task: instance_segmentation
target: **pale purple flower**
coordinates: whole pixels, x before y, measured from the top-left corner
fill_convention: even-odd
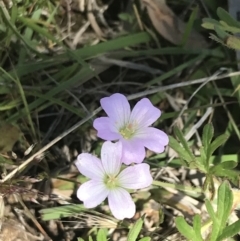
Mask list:
[[[161,115],[161,111],[157,108],[153,106],[149,99],[145,98],[141,99],[135,106],[131,112],[129,103],[126,97],[121,94],[117,93],[108,97],[102,98],[100,102],[103,109],[109,117],[102,117],[95,119],[93,125],[97,131],[97,136],[105,140],[112,141],[118,140],[122,143],[123,157],[123,162],[127,165],[134,163],[141,163],[145,156],[145,147],[157,153],[162,153],[169,141],[168,136],[162,131],[156,128],[150,127]]]
[[[141,189],[150,186],[153,180],[150,171],[149,165],[144,163],[128,167],[121,171],[122,161],[122,146],[120,142],[114,143],[108,141],[103,144],[101,151],[101,160],[91,154],[85,153],[79,155],[75,164],[80,172],[86,177],[90,178],[90,180],[82,184],[77,191],[77,196],[84,204],[85,208],[94,208],[108,198],[108,203],[111,211],[114,217],[120,220],[127,218],[131,218],[134,216],[136,209],[135,205],[129,193],[126,189]]]

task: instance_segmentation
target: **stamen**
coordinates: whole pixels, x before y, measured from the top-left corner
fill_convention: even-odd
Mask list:
[[[120,128],[120,133],[123,137],[125,139],[131,139],[135,133],[135,126],[131,123],[128,124],[121,129]]]

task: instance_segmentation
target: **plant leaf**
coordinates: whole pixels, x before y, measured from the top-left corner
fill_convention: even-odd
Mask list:
[[[179,154],[180,158],[185,159],[183,160],[187,161],[187,164],[191,163],[194,160],[191,157],[178,142],[176,139],[171,136],[169,136],[169,146],[175,151]]]
[[[202,141],[205,149],[206,148],[207,148],[211,142],[213,137],[214,132],[213,125],[210,123],[209,123],[205,125],[203,130]]]
[[[220,186],[218,190],[217,210],[217,217],[219,221],[220,225],[219,227],[221,231],[225,226],[231,210],[233,201],[233,195],[228,183],[225,180]]]
[[[79,204],[81,205],[65,205],[60,207],[56,207],[43,209],[39,211],[41,213],[42,217],[43,220],[46,221],[54,219],[59,219],[64,217],[68,217],[74,215],[83,211],[86,210],[83,205]]]
[[[143,238],[142,238],[138,241],[151,241],[151,238],[149,237],[145,237]]]
[[[213,223],[212,224],[212,230],[210,238],[210,241],[215,241],[218,236],[219,230],[219,222],[212,206],[209,200],[206,200],[205,202],[206,208],[210,216]]]
[[[99,229],[98,233],[97,234],[97,241],[107,241],[106,232],[104,229]]]
[[[236,167],[238,163],[238,162],[231,160],[227,161],[225,161],[218,164],[214,166],[213,166],[212,170],[219,169],[217,168],[226,169],[232,169]]]
[[[210,144],[212,140],[214,132],[213,125],[209,123],[205,125],[203,131],[202,139],[203,145],[205,151],[206,157],[206,163],[209,167],[209,160],[211,155],[210,152],[211,148],[210,150]]]
[[[236,235],[240,232],[240,220],[237,221],[230,225],[224,228],[221,234],[217,239],[217,241],[227,240],[227,239]]]
[[[183,217],[177,217],[175,220],[176,226],[179,232],[185,237],[190,240],[196,240],[195,233],[192,227],[187,223]]]
[[[191,158],[192,161],[194,161],[195,157],[192,153],[184,136],[183,135],[183,134],[179,128],[175,127],[174,128],[174,134],[176,135],[180,142],[183,146],[183,147],[187,153]]]
[[[223,134],[219,136],[211,143],[210,148],[210,155],[212,155],[217,148],[225,143],[229,137],[229,135],[225,134]]]
[[[201,233],[201,218],[199,214],[198,214],[194,216],[193,221],[193,228],[195,233],[196,241],[203,241]]]
[[[240,28],[240,23],[231,16],[227,11],[220,7],[218,7],[217,12],[218,17],[229,25],[232,26]]]
[[[88,240],[90,241],[93,241],[92,237],[90,235]]]
[[[127,241],[136,241],[137,238],[141,230],[143,223],[143,219],[141,218],[140,217],[131,229],[128,234]]]

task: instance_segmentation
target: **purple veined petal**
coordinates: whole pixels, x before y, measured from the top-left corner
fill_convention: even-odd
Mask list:
[[[135,140],[128,140],[123,139],[119,140],[122,142],[122,162],[127,165],[128,165],[132,163],[140,163],[144,160],[146,152],[143,144],[141,144],[141,141]]]
[[[81,153],[83,154],[78,155],[77,160],[75,163],[75,164],[78,169],[80,173],[87,177],[91,179],[97,180],[101,180],[104,178],[105,172],[101,162],[98,158],[90,154],[86,153]]]
[[[130,195],[127,191],[122,188],[118,188],[113,190],[112,190],[109,192],[108,199],[109,206],[112,213],[114,217],[120,220],[122,220],[125,218],[132,218],[134,215],[136,211],[136,207]]]
[[[137,164],[133,166],[128,167],[121,172],[118,176],[119,185],[124,188],[129,189],[140,189],[145,188],[151,185],[153,180],[153,179],[150,172],[150,167],[149,165],[145,163],[140,163],[142,164]]]
[[[95,207],[103,202],[107,197],[109,193],[109,191],[104,185],[102,182],[94,181],[95,180],[90,180],[81,185],[77,191],[77,197],[82,201],[83,201],[85,207],[87,208],[91,208]]]
[[[132,111],[130,119],[130,123],[136,123],[139,127],[139,128],[143,127],[147,127],[154,123],[160,116],[161,115],[161,111],[157,108],[153,106],[149,99],[145,98],[143,98],[136,104]]]
[[[114,94],[109,97],[102,98],[100,102],[103,109],[107,114],[112,121],[113,121],[115,125],[118,129],[122,127],[127,123],[128,123],[130,116],[130,107],[129,103],[127,99],[124,95],[117,93],[115,94]]]
[[[168,138],[167,134],[160,130],[152,127],[146,127],[148,128],[143,128],[137,132],[137,133],[135,136],[136,139],[141,140],[141,143],[147,148],[152,151],[157,152],[155,153],[160,153],[164,152],[166,144],[167,146],[169,142],[169,136]]]
[[[105,141],[103,145],[101,151],[101,156],[102,164],[106,174],[113,176],[116,176],[119,172],[121,167],[122,161],[121,163],[122,153],[122,146],[121,142],[113,143],[109,141]]]
[[[98,131],[96,135],[104,140],[108,140],[110,141],[114,140],[118,140],[121,136],[118,132],[118,131],[115,125],[114,124],[113,120],[112,120],[108,117],[101,117],[96,119],[95,119],[93,123],[93,127]]]

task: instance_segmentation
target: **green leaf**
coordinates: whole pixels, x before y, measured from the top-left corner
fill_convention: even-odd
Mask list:
[[[43,9],[39,9],[37,10],[32,14],[31,19],[37,21],[41,18],[42,10]],[[32,38],[34,33],[32,29],[30,28],[26,28],[24,32],[24,34],[27,39],[31,39]]]
[[[99,229],[98,233],[97,234],[97,241],[107,241],[106,230],[102,229]]]
[[[118,13],[118,18],[121,20],[125,21],[129,23],[133,23],[134,19],[134,16],[131,14],[124,12],[119,14]]]
[[[229,215],[231,211],[233,200],[233,195],[228,183],[225,180],[220,186],[218,190],[217,210],[217,217],[220,224],[219,228],[222,229],[226,226],[226,223],[228,219]]]
[[[213,137],[214,132],[213,125],[210,123],[209,123],[205,125],[203,130],[202,141],[205,149],[206,148],[207,148],[211,142]]]
[[[239,174],[239,172],[234,170],[220,169],[219,169],[215,171],[214,174],[215,175],[221,177],[226,177],[231,180],[231,181],[235,183],[238,178]]]
[[[204,28],[212,30],[215,30],[216,27],[220,28],[223,31],[229,32],[234,34],[239,33],[240,33],[240,28],[238,28],[230,26],[226,23],[222,21],[218,22],[218,21],[212,19],[212,21],[206,20],[209,22],[203,22],[201,26]]]
[[[143,219],[141,218],[140,217],[131,229],[128,234],[127,241],[136,241],[137,238],[141,230],[143,223]]]
[[[232,169],[236,167],[238,163],[239,162],[235,161],[229,160],[230,161],[225,161],[216,165],[212,168],[214,170],[219,168],[224,169]]]
[[[184,33],[182,37],[181,44],[179,44],[184,46],[187,42],[193,28],[194,22],[196,19],[196,18],[198,11],[198,7],[196,7],[196,9],[195,7],[191,13],[190,17],[186,26]]]
[[[227,33],[219,27],[217,26],[215,26],[214,29],[220,39],[224,41],[231,35]]]
[[[236,50],[240,50],[240,38],[236,36],[229,36],[226,40],[226,45],[230,48],[232,48]]]
[[[208,212],[208,213],[213,221],[215,221],[213,220],[217,221],[217,218],[213,208],[209,200],[206,200],[205,202],[206,208]]]
[[[193,221],[193,228],[195,233],[196,241],[203,241],[203,239],[201,233],[201,218],[199,214],[198,214],[194,216]]]
[[[215,241],[218,236],[219,230],[219,223],[213,208],[209,200],[206,200],[205,202],[206,208],[208,212],[208,213],[210,216],[213,223],[212,226],[212,230],[210,238],[210,241]]]
[[[81,238],[77,238],[77,241],[85,241]]]
[[[215,35],[214,34],[210,34],[210,37],[209,38],[227,47],[228,47],[225,43],[224,41],[223,41]]]
[[[229,25],[232,26],[240,28],[240,23],[231,16],[227,11],[220,7],[218,7],[217,12],[218,17]]]
[[[240,76],[235,76],[230,78],[231,80],[232,86],[233,84],[234,91],[233,95],[237,97],[238,99],[239,104],[240,102]]]
[[[32,19],[18,16],[20,17],[17,18],[21,21],[27,26],[31,29],[47,38],[55,42],[58,42],[48,30],[44,28],[39,26],[37,21],[35,21]]]
[[[187,223],[183,217],[177,217],[175,220],[176,226],[179,232],[185,237],[190,240],[196,240],[195,233],[192,227]]]
[[[202,148],[201,146],[199,150],[200,152],[200,157],[198,158],[196,158],[196,162],[199,163],[198,165],[203,168],[199,169],[205,173],[206,173],[209,168],[209,164],[208,162],[207,164],[207,159],[205,151],[203,145]],[[208,161],[209,163],[211,160],[210,158],[210,161]]]
[[[93,240],[91,236],[89,236],[89,241],[93,241]]]
[[[211,143],[210,148],[210,155],[212,155],[217,148],[225,143],[229,137],[229,135],[225,134],[223,134],[219,136]]]
[[[188,166],[189,164],[189,163],[193,162],[193,159],[189,155],[178,142],[178,141],[171,136],[169,136],[169,146],[175,151],[179,154],[180,158],[185,159],[183,160],[187,161]]]
[[[184,136],[183,135],[183,134],[179,128],[175,127],[174,128],[174,132],[177,137],[182,145],[183,145],[183,147],[189,156],[191,157],[192,161],[194,161],[195,157],[192,153],[187,143],[187,141],[186,141]]]
[[[76,215],[76,213],[79,213],[84,211],[85,210],[86,210],[83,205],[77,205],[74,204],[70,205],[66,205],[59,207],[49,208],[43,209],[39,211],[41,213],[42,217],[43,220],[46,221],[54,219],[59,219],[64,217],[68,217]]]
[[[128,34],[126,35],[121,37],[110,40],[111,41],[102,42],[98,44],[85,47],[74,50],[74,52],[77,56],[81,56],[82,59],[86,59],[93,58],[93,57],[104,53],[108,53],[115,50],[120,49],[127,47],[133,46],[135,45],[149,42],[152,39],[150,35],[146,32],[138,32],[140,33]],[[57,59],[61,58],[65,59],[64,58],[68,57],[66,52],[57,56]]]
[[[220,21],[221,26],[219,26],[221,29],[227,32],[234,33],[232,34],[239,33],[240,32],[240,28],[233,27],[228,25],[226,22],[222,21]]]
[[[227,240],[227,239],[232,237],[236,235],[240,232],[240,220],[237,221],[230,225],[224,228],[221,234],[217,239],[217,241]]]
[[[217,20],[209,18],[203,18],[202,20],[203,24],[202,22],[202,27],[206,28],[207,29],[211,29],[213,30],[215,25],[219,25],[220,26],[219,22]]]
[[[210,144],[212,140],[214,132],[213,125],[210,123],[204,126],[202,138],[203,145],[206,155],[206,163],[209,167],[209,160],[211,156],[210,149],[211,151],[210,146]]]
[[[145,237],[143,238],[142,238],[138,241],[151,241],[151,238],[149,237]]]
[[[206,54],[200,54],[195,58],[191,59],[188,61],[186,61],[178,66],[165,73],[162,74],[158,77],[157,77],[150,81],[146,83],[143,87],[147,87],[152,86],[155,84],[162,82],[162,81],[175,75],[181,71],[191,66],[198,61],[202,61],[206,56]]]

